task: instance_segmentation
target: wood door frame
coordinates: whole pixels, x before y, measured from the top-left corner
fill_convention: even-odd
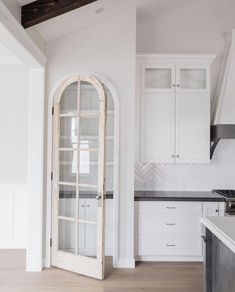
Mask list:
[[[43,260],[43,267],[51,267],[51,255],[52,253],[50,244],[52,233],[52,195],[53,197],[52,188],[51,173],[53,169],[53,155],[52,151],[53,147],[53,119],[52,110],[54,103],[55,94],[57,90],[66,79],[71,78],[80,74],[89,74],[95,77],[108,88],[112,96],[114,104],[114,137],[115,141],[114,146],[114,177],[113,190],[114,188],[113,197],[113,266],[118,268],[119,264],[119,101],[118,94],[111,82],[102,76],[98,74],[90,72],[77,72],[63,77],[55,84],[50,93],[48,105],[48,120],[47,143],[47,164],[46,207],[46,228],[45,232],[46,236],[45,257]]]

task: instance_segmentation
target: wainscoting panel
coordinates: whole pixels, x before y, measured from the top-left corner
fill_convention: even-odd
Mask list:
[[[224,140],[219,143],[213,158],[210,164],[165,164],[143,163],[137,163],[135,167],[135,190],[155,190],[178,191],[208,191],[219,188],[231,189],[235,189],[235,140]]]
[[[27,185],[6,185],[0,184],[0,249],[8,249],[15,248],[13,249],[22,248],[26,248],[27,244]]]

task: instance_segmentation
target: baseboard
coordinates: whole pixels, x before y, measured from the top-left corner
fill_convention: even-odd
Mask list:
[[[18,241],[20,242],[14,241],[5,241],[1,242],[0,240],[0,249],[26,249],[27,245],[26,242],[24,242]]]
[[[116,265],[115,263],[115,268],[133,268],[131,269],[135,268],[135,259],[133,258],[129,259],[118,259]]]
[[[203,257],[201,256],[196,257],[190,256],[192,257],[174,256],[137,256],[135,257],[136,261],[148,261],[152,262],[157,261],[162,262],[166,261],[164,262],[203,262]]]

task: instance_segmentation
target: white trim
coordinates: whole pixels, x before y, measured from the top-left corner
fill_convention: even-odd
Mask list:
[[[136,54],[137,58],[153,58],[158,59],[159,57],[160,62],[163,62],[162,59],[165,59],[165,61],[169,61],[169,59],[183,60],[187,60],[189,59],[191,63],[193,59],[198,63],[201,62],[204,64],[211,64],[216,57],[216,54],[170,54],[152,53],[144,53],[140,54]]]
[[[29,36],[24,29],[17,21],[4,4],[0,0],[0,35],[1,43],[7,47],[12,53],[14,55],[20,59],[23,63],[31,68],[44,68],[46,61],[46,57],[36,45]]]
[[[129,258],[131,259],[119,259],[117,263],[116,268],[130,268],[132,269],[136,267],[135,263],[135,259],[133,258]]]
[[[154,261],[158,261],[163,262],[161,261],[168,262],[201,262],[203,261],[203,257],[201,256],[186,256],[188,257],[182,256],[136,256],[136,261],[147,261],[151,262]]]
[[[44,70],[38,69],[30,70],[29,87],[29,100],[28,145],[28,219],[28,238],[26,262],[26,271],[41,271],[42,267],[43,231],[43,175],[44,171],[43,167],[44,155],[44,82],[45,74]]]
[[[51,231],[51,218],[52,214],[51,210],[52,204],[52,185],[51,181],[52,161],[52,137],[53,133],[52,128],[53,119],[52,114],[52,109],[54,101],[55,93],[64,80],[76,74],[89,74],[93,75],[101,81],[109,90],[113,98],[114,104],[114,137],[115,141],[114,146],[114,183],[113,206],[113,267],[119,267],[119,247],[119,101],[118,94],[111,82],[102,76],[98,74],[91,72],[77,72],[65,76],[58,81],[54,86],[51,91],[49,96],[48,109],[48,127],[47,138],[47,188],[46,195],[47,193],[46,202],[46,253],[44,261],[44,267],[51,267],[51,249],[50,245]]]

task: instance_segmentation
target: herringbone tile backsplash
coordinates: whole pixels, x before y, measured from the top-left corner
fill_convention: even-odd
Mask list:
[[[135,190],[156,190],[179,191],[187,190],[188,191],[208,191],[212,189],[235,189],[235,140],[223,140],[218,145],[212,160],[210,164],[165,164],[143,163],[136,163],[135,170]]]

